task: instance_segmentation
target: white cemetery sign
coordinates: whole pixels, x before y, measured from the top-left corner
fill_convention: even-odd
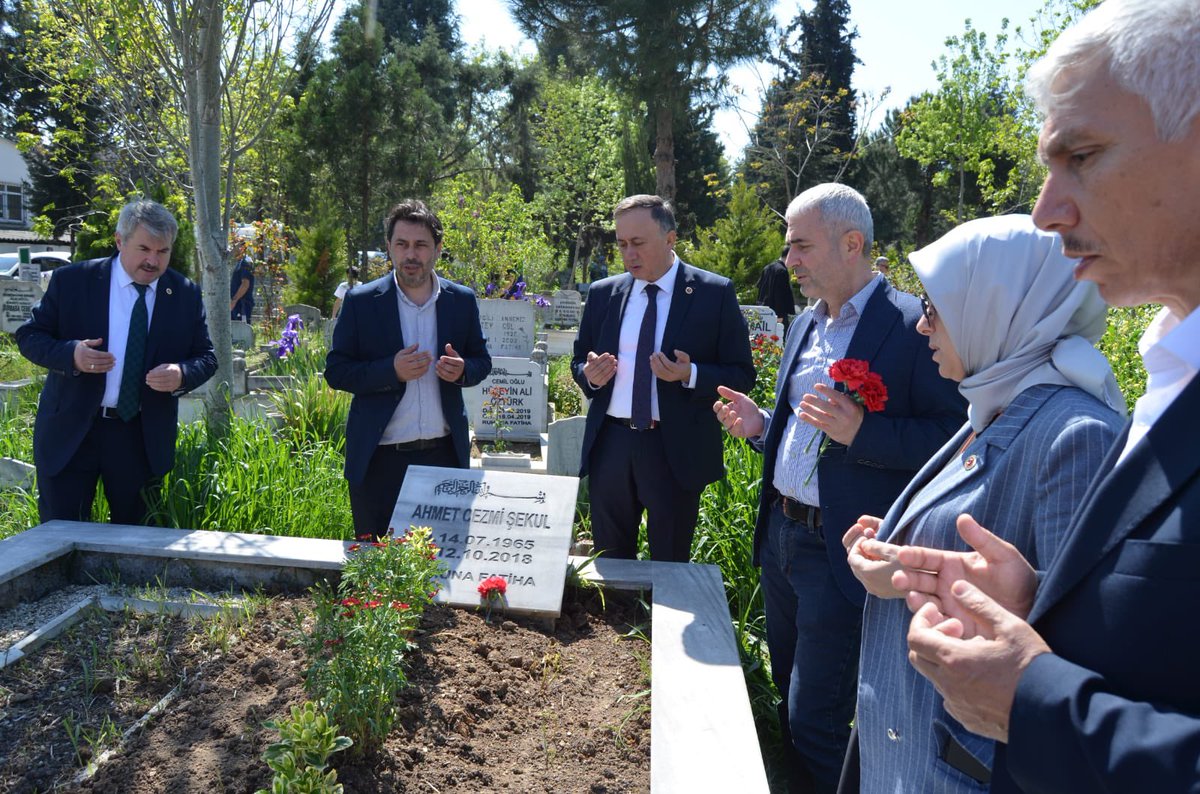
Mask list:
[[[773,309],[765,306],[748,306],[744,305],[739,307],[748,326],[750,336],[753,337],[759,334],[779,336],[782,340],[782,328]]]
[[[464,389],[464,397],[470,421],[478,439],[495,440],[497,436],[497,425],[503,423],[502,436],[507,441],[537,442],[547,428],[548,401],[546,375],[542,367],[528,358],[493,357],[491,373],[482,383],[472,389]]]
[[[413,466],[408,469],[390,523],[399,537],[411,526],[431,526],[440,561],[447,567],[436,601],[463,606],[480,606],[479,583],[490,576],[502,576],[508,585],[503,611],[556,615],[560,613],[578,485],[578,478],[490,470],[486,471]]]
[[[43,293],[39,283],[14,280],[0,280],[0,331],[12,333],[28,319],[32,308],[40,299]]]
[[[487,348],[492,357],[527,357],[533,351],[535,340],[535,306],[527,301],[518,301],[490,299],[479,301],[480,317],[482,327],[487,340]]]
[[[551,297],[551,324],[561,328],[577,328],[580,321],[582,312],[580,293],[574,290],[558,290]]]

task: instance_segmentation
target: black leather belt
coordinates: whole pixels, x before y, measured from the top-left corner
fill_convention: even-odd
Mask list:
[[[633,424],[631,419],[620,417],[606,416],[606,422],[624,427],[631,430],[637,431],[656,430],[659,424],[659,420],[651,420],[649,427],[638,427]]]
[[[101,406],[97,413],[97,417],[101,419],[107,419],[122,420],[115,407]],[[135,413],[134,418],[138,415]]]
[[[787,519],[815,528],[822,527],[822,520],[820,508],[802,503],[781,495],[779,499],[782,512]]]
[[[412,441],[386,444],[380,445],[398,452],[423,451],[438,448],[449,442],[452,437],[448,435],[442,437],[431,439],[420,439]]]

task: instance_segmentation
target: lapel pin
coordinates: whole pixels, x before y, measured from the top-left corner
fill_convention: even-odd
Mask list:
[[[978,460],[977,455],[973,454],[968,456],[964,462],[964,468],[968,471],[972,470],[978,464]]]
[[[685,288],[685,293],[689,295],[693,293],[693,287],[689,286]]]
[[[166,295],[170,296],[171,294],[172,296],[172,289],[168,287],[165,291]]]

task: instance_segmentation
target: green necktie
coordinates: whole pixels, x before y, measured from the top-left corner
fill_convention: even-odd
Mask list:
[[[148,329],[148,314],[146,300],[147,285],[133,283],[139,294],[132,309],[123,366],[122,376],[116,410],[122,420],[128,422],[138,413],[140,405],[140,390],[144,375],[145,348]]]

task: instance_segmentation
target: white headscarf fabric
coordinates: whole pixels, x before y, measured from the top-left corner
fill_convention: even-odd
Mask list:
[[[910,260],[936,310],[935,323],[943,323],[967,374],[959,388],[969,403],[968,416],[974,430],[979,433],[1021,392],[1040,383],[1077,386],[1123,414],[1125,405],[1109,363],[1094,345],[1106,328],[1106,307],[1093,284],[1073,280],[1073,261],[1062,254],[1059,235],[1039,231],[1028,215],[1009,215],[966,222],[927,247],[910,254]]]

